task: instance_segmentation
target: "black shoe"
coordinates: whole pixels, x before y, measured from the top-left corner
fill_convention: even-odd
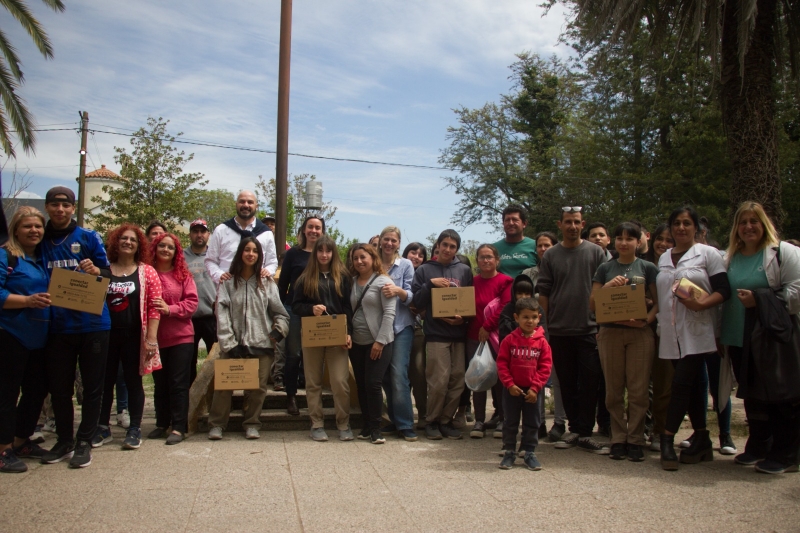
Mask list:
[[[166,428],[157,427],[147,435],[148,440],[149,439],[161,439],[166,437],[167,433]]]
[[[765,459],[765,457],[760,457],[749,453],[746,451],[743,453],[739,454],[734,458],[734,462],[741,465],[750,466],[754,465],[759,462]]]
[[[72,468],[84,468],[89,466],[92,461],[91,451],[92,447],[90,442],[86,441],[79,441],[75,448],[74,454],[70,461],[69,466]]]
[[[284,391],[285,389],[284,383],[280,381],[276,381],[273,385],[273,390],[277,392]]]
[[[130,450],[139,448],[141,444],[141,429],[137,427],[129,427],[126,433],[126,436],[122,445],[122,449]]]
[[[364,427],[358,435],[357,438],[360,440],[370,440],[371,438],[371,432],[369,428],[368,427]]]
[[[380,429],[381,434],[390,436],[395,434],[398,432],[397,427],[393,424],[388,424]]]
[[[299,409],[296,403],[296,395],[287,395],[287,413],[291,416],[299,416]]]
[[[442,433],[440,430],[439,424],[435,422],[431,422],[426,426],[425,430],[427,438],[431,440],[441,440],[443,437]]]
[[[678,471],[678,459],[674,449],[674,435],[660,434],[660,443],[661,455],[660,460],[662,469],[669,471]]]
[[[451,422],[446,424],[442,424],[439,429],[442,435],[447,438],[457,440],[462,438],[462,432],[454,427]]]
[[[40,459],[48,452],[37,444],[28,439],[27,441],[20,446],[13,449],[15,455],[19,458],[33,458]]]
[[[602,437],[611,438],[611,430],[610,426],[600,426],[599,425],[597,434]]]
[[[697,430],[694,434],[690,447],[682,450],[680,454],[680,462],[688,464],[696,464],[702,461],[713,461],[713,452],[712,443],[710,439],[708,430]]]
[[[379,429],[373,429],[371,432],[370,442],[373,444],[383,444],[385,443],[385,439]]]
[[[25,472],[29,469],[26,464],[16,457],[13,448],[6,448],[0,455],[0,472],[7,473],[21,473]]]
[[[44,454],[40,461],[43,464],[54,464],[66,459],[72,459],[74,452],[74,444],[71,442],[57,441],[51,450]]]
[[[735,444],[732,439],[730,434],[719,434],[720,448],[720,454],[725,455],[736,455],[737,451]]]
[[[178,432],[179,433],[171,432],[167,438],[165,442],[166,445],[175,445],[185,440],[185,434]]]
[[[591,437],[582,437],[578,439],[577,446],[578,448],[588,452],[600,455],[608,455],[610,452],[609,447],[595,440]]]
[[[643,451],[642,446],[633,444],[627,444],[627,455],[629,460],[633,462],[640,462],[644,460],[644,455]]]
[[[625,443],[615,443],[611,445],[609,457],[614,460],[622,460],[626,458],[628,448]]]
[[[501,419],[500,418],[499,413],[495,412],[491,418],[487,421],[485,422],[484,427],[487,429],[495,429],[498,423]]]
[[[538,437],[539,439],[543,439],[548,435],[548,431],[545,422],[542,422],[539,427],[538,433]]]
[[[506,450],[504,454],[501,462],[499,468],[507,470],[512,468],[516,460],[517,454],[514,450]]]
[[[558,442],[563,436],[566,432],[565,424],[554,423],[547,435],[550,442]]]

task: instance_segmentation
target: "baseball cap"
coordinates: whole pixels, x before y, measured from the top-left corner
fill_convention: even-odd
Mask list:
[[[201,227],[207,230],[208,230],[208,225],[206,221],[202,219],[196,219],[190,223],[190,230],[194,228],[195,227]]]
[[[46,204],[53,202],[61,201],[65,200],[71,203],[71,204],[75,204],[75,193],[70,189],[66,187],[62,186],[58,186],[50,189],[46,194]]]

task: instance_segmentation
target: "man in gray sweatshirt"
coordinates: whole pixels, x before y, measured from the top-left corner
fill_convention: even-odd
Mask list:
[[[199,218],[190,224],[190,236],[191,246],[184,249],[184,256],[189,269],[193,276],[197,289],[199,301],[198,307],[192,317],[192,321],[195,333],[194,340],[194,352],[193,365],[191,369],[191,384],[196,377],[196,372],[199,342],[202,338],[208,352],[217,341],[217,327],[214,306],[216,298],[216,286],[213,280],[205,268],[204,264],[210,232],[206,221]]]
[[[589,307],[593,276],[599,265],[607,260],[602,248],[580,237],[585,222],[582,218],[581,207],[564,207],[557,224],[563,235],[563,241],[549,249],[541,258],[539,276],[536,289],[540,296],[540,304],[546,314],[554,365],[560,384],[565,409],[570,425],[569,430],[556,445],[559,450],[576,446],[593,453],[608,454],[609,448],[592,439],[598,390],[602,374],[596,340],[597,326]]]

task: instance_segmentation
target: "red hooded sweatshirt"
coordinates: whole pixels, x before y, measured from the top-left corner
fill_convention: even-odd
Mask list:
[[[518,327],[501,342],[497,359],[498,376],[504,387],[509,388],[515,385],[523,389],[532,389],[538,394],[547,382],[551,373],[552,363],[551,349],[544,335],[544,329],[538,326],[531,337],[525,337]]]

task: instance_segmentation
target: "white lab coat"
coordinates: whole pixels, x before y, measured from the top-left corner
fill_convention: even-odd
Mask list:
[[[658,293],[659,311],[657,315],[660,333],[659,358],[664,359],[679,359],[686,355],[715,352],[717,348],[715,338],[715,328],[719,311],[717,307],[698,312],[690,310],[676,300],[671,289],[675,281],[682,278],[687,278],[711,294],[710,276],[726,272],[724,261],[717,249],[703,244],[697,243],[685,253],[676,266],[672,264],[671,249],[662,255],[658,263],[659,272],[656,283]]]

